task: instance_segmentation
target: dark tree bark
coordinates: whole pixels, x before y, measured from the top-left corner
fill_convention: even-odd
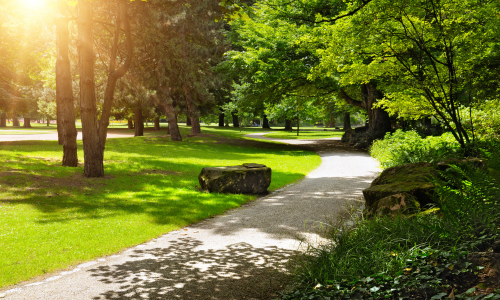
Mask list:
[[[239,122],[238,115],[237,117],[237,112],[233,112],[231,113],[232,115],[233,123],[233,127],[240,127]]]
[[[285,119],[285,131],[292,131],[292,124],[291,120],[287,119]]]
[[[351,126],[350,117],[350,113],[348,112],[347,111],[344,115],[344,125],[343,130],[347,132],[347,131],[351,131],[352,130]]]
[[[128,70],[132,62],[133,50],[132,35],[129,22],[129,18],[127,14],[127,2],[124,0],[119,0],[117,7],[116,18],[113,43],[111,51],[108,75],[101,117],[99,121],[99,137],[101,145],[101,151],[104,152],[107,133],[107,129],[109,125],[109,120],[113,103],[116,83]],[[122,22],[126,38],[126,42],[127,56],[125,62],[118,69],[116,68],[117,62],[116,63]],[[141,128],[143,128],[143,123],[141,123]]]
[[[51,126],[50,125],[50,118],[47,117],[46,122],[47,127]]]
[[[300,123],[300,119],[298,116],[297,118],[297,136],[299,136]]]
[[[182,141],[182,138],[179,129],[177,121],[177,116],[175,108],[173,104],[173,100],[171,96],[170,89],[167,85],[163,85],[159,88],[163,94],[165,98],[162,104],[165,110],[165,114],[167,118],[168,123],[168,127],[167,131],[170,135],[172,141]]]
[[[193,97],[192,96],[191,90],[188,84],[184,84],[184,93],[186,98],[188,119],[192,120],[191,121],[191,134],[200,134],[201,132],[200,122],[199,121],[197,107]]]
[[[135,111],[135,132],[134,136],[141,136],[145,135],[143,133],[144,125],[142,113],[142,108],[136,108]]]
[[[19,127],[20,125],[19,119],[18,118],[14,116],[13,119],[13,127]]]
[[[267,115],[263,115],[263,123],[262,128],[269,129],[271,128],[269,124],[269,122],[267,118]]]
[[[24,117],[23,129],[24,128],[29,128],[33,127],[31,125],[30,118],[28,118]]]
[[[159,131],[160,129],[160,119],[159,117],[155,117],[154,120],[154,131]]]
[[[219,115],[219,125],[217,126],[221,127],[224,127],[224,120],[225,116],[223,112],[222,111]]]
[[[56,44],[57,48],[56,71],[56,96],[57,118],[57,127],[59,140],[59,144],[63,146],[63,157],[62,166],[77,167],[78,163],[77,150],[77,132],[75,124],[75,117],[73,91],[72,80],[70,68],[69,51],[69,40],[68,19],[64,18],[56,18]]]
[[[93,36],[92,3],[88,0],[80,0],[78,3],[79,12],[78,13],[78,33],[80,86],[80,107],[82,126],[82,132],[84,156],[84,175],[87,177],[103,177],[104,173],[102,148],[99,136],[94,79],[94,63],[95,55],[93,49]]]
[[[132,119],[127,119],[128,129],[134,129],[134,124]]]
[[[4,112],[2,112],[0,116],[0,127],[6,127],[7,125],[7,120],[6,113]]]
[[[348,103],[364,109],[367,111],[369,120],[368,131],[375,132],[381,134],[387,132],[391,130],[391,122],[388,113],[384,110],[380,108],[374,108],[373,106],[377,100],[383,97],[382,93],[376,89],[376,84],[371,83],[361,85],[361,90],[363,98],[361,102],[353,99],[347,95],[344,91],[340,90],[340,96]]]
[[[331,114],[329,122],[326,125],[325,123],[325,127],[328,127],[335,128],[335,115],[333,114]]]
[[[192,126],[191,117],[190,119],[189,115],[187,115],[186,122],[186,126]]]

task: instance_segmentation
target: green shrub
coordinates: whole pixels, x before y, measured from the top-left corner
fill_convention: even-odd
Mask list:
[[[431,136],[423,139],[416,131],[403,131],[399,129],[395,132],[386,134],[384,139],[375,141],[370,149],[371,155],[377,159],[383,168],[387,168],[408,163],[423,162],[438,162],[448,158],[456,158],[463,157],[464,151],[456,141],[450,132],[437,137]]]
[[[464,166],[454,166],[442,174],[441,180],[436,182],[436,190],[440,209],[432,213],[423,213],[407,217],[389,218],[385,217],[366,221],[361,217],[355,217],[353,226],[339,226],[332,232],[331,243],[322,247],[313,249],[297,261],[296,278],[299,284],[299,288],[283,296],[283,299],[406,299],[423,298],[439,299],[446,298],[456,286],[455,299],[468,299],[474,291],[470,284],[472,280],[462,280],[468,276],[475,276],[465,254],[470,251],[487,251],[495,241],[500,240],[499,226],[500,220],[500,143],[491,141],[487,146],[488,151],[483,151],[489,162],[480,169]],[[500,299],[500,289],[493,293],[478,295],[473,299]],[[399,131],[396,136],[406,134]]]

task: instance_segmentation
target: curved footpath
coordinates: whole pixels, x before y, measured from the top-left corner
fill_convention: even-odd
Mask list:
[[[18,285],[0,293],[6,299],[215,299],[273,299],[287,281],[286,263],[291,256],[304,250],[308,244],[318,244],[326,241],[322,238],[326,224],[334,222],[345,206],[363,204],[362,192],[379,173],[376,161],[367,154],[344,146],[336,138],[321,140],[281,140],[265,138],[260,134],[251,134],[250,137],[302,145],[317,152],[322,157],[322,164],[301,181],[221,215],[170,233],[146,243],[129,249],[121,253],[82,264],[68,271],[54,273],[44,279]]]

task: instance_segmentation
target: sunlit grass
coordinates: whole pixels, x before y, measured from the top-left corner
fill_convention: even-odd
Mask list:
[[[62,147],[55,141],[29,141],[0,143],[0,259],[0,287],[11,285],[38,275],[64,268],[141,243],[168,232],[212,216],[256,198],[250,195],[211,194],[199,191],[198,174],[204,166],[236,165],[248,162],[262,163],[272,168],[273,174],[270,191],[299,179],[320,164],[320,158],[311,152],[282,148],[275,144],[270,148],[221,143],[220,134],[228,138],[243,135],[236,129],[204,128],[204,132],[211,136],[186,138],[181,142],[171,142],[169,138],[162,137],[167,131],[148,132],[145,137],[117,139],[109,139],[106,144],[105,161],[105,178],[83,178],[83,166],[76,168],[61,167]],[[83,159],[80,140],[78,158]],[[183,135],[188,134],[188,129],[183,127]]]
[[[281,131],[277,132],[273,132],[265,135],[265,137],[275,138],[280,139],[317,139],[337,137],[341,137],[345,133],[342,131],[299,131],[298,137],[296,131],[291,132],[289,131]]]

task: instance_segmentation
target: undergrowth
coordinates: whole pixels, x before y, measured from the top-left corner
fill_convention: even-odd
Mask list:
[[[466,254],[475,251],[487,251],[500,237],[500,143],[490,143],[487,150],[483,150],[483,157],[488,161],[486,165],[473,167],[461,166],[454,166],[441,174],[441,178],[436,178],[437,209],[410,216],[398,216],[394,218],[382,217],[368,220],[358,213],[351,215],[351,222],[343,222],[332,231],[329,244],[318,248],[313,248],[307,253],[295,261],[297,286],[295,290],[284,295],[282,299],[441,299],[447,298],[466,299],[500,299],[500,285],[496,286],[497,290],[487,292],[475,290],[474,279],[479,270],[468,261]]]
[[[378,160],[383,168],[387,168],[409,163],[424,162],[435,163],[450,158],[459,158],[464,156],[464,151],[456,141],[451,133],[445,133],[439,137],[431,136],[423,138],[415,131],[403,131],[399,129],[392,133],[388,132],[382,140],[376,140],[370,149],[371,155]]]

